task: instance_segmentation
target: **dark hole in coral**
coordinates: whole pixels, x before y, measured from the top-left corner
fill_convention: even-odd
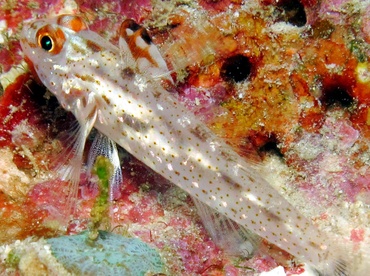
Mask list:
[[[240,82],[247,79],[250,75],[251,73],[252,65],[248,57],[247,57],[243,55],[239,54],[234,56],[233,56],[226,59],[221,68],[221,78],[227,81],[231,81]]]
[[[262,146],[258,149],[259,155],[263,157],[266,155],[275,155],[279,157],[283,158],[284,156],[280,150],[278,146],[277,142],[275,139],[268,142]]]
[[[306,15],[303,4],[298,0],[284,0],[279,3],[279,7],[283,9],[284,13],[282,16],[282,20],[283,20],[295,26],[300,27],[304,26],[306,24],[307,20]]]
[[[346,108],[350,107],[354,102],[354,100],[352,96],[348,93],[348,89],[342,86],[329,86],[323,90],[320,100],[323,105],[327,107],[331,107],[337,105]]]

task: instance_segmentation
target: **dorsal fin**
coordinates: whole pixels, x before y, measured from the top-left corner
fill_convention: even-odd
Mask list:
[[[120,28],[120,35],[119,44],[123,59],[123,62],[128,63],[128,66],[135,66],[141,74],[148,74],[155,79],[159,78],[161,80],[173,84],[173,81],[167,66],[158,49],[153,43],[146,29],[138,24],[133,19],[126,19],[122,24]]]

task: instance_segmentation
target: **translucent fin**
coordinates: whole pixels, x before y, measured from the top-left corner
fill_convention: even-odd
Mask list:
[[[68,221],[70,215],[75,211],[76,205],[75,203],[78,196],[78,191],[83,163],[83,157],[86,140],[95,122],[96,116],[96,112],[94,112],[83,120],[76,120],[67,131],[59,136],[61,141],[66,141],[67,143],[65,148],[53,163],[51,167],[53,171],[55,171],[57,175],[61,180],[69,183],[67,191],[62,191],[63,195],[67,194],[65,209],[60,211]]]
[[[116,145],[112,140],[98,131],[95,136],[89,152],[87,163],[87,173],[90,180],[91,176],[92,169],[95,163],[97,156],[103,156],[107,157],[112,164],[114,168],[114,172],[110,180],[110,200],[112,201],[120,196],[120,185],[122,185],[123,179],[118,152]]]
[[[368,246],[368,243],[364,242],[361,246],[361,248],[355,248],[359,245],[354,245],[352,241],[344,240],[343,241],[343,237],[335,237],[337,238],[332,240],[333,246],[330,257],[326,263],[324,263],[324,266],[317,268],[320,276],[366,276],[370,275],[370,250]]]
[[[334,275],[337,276],[349,276],[350,274],[348,270],[348,267],[347,262],[344,261],[339,259],[335,263],[335,270]]]
[[[347,276],[356,275],[360,276],[363,274],[353,274],[349,273],[348,263],[342,259],[338,258],[339,259],[331,259],[326,262],[322,267],[315,268],[311,267],[315,271],[316,275],[323,276]]]
[[[122,53],[123,61],[128,63],[128,66],[132,66],[137,63],[137,68],[141,74],[148,74],[154,78],[173,84],[173,81],[167,66],[158,49],[153,43],[146,29],[139,25],[133,19],[126,19],[122,24],[120,30],[119,46]]]
[[[80,125],[76,119],[71,124],[58,134],[55,140],[59,142],[59,143],[63,149],[50,164],[49,168],[57,173],[59,178],[66,178],[65,175],[67,171],[71,169],[69,164],[70,160],[74,157],[76,149],[76,143],[78,139],[78,135],[80,131]]]
[[[353,245],[353,243],[350,249],[352,251],[346,250],[345,250],[344,254],[341,255],[344,256],[348,256],[348,252],[354,251],[353,257],[349,260],[347,260],[347,265],[346,269],[347,275],[366,276],[370,275],[370,250],[369,243],[364,241],[363,241],[360,248],[358,250],[354,250]],[[344,274],[336,274],[339,275],[346,275]]]
[[[209,234],[216,244],[228,254],[232,256],[236,256],[250,258],[258,247],[261,240],[260,237],[239,225],[227,217],[217,212],[197,199],[193,197],[193,201],[197,209],[199,215],[203,223]]]

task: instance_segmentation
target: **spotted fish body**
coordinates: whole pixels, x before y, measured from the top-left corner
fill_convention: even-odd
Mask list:
[[[326,237],[291,205],[258,173],[226,144],[218,138],[190,112],[166,89],[172,82],[165,63],[145,30],[130,19],[122,24],[120,31],[120,49],[88,29],[85,23],[79,16],[63,15],[52,19],[34,21],[25,25],[22,32],[21,45],[26,56],[33,64],[38,76],[45,86],[56,96],[63,107],[73,113],[83,129],[80,133],[80,139],[82,146],[93,126],[155,171],[185,190],[193,197],[206,204],[234,221],[302,260],[323,271],[334,274],[336,259]]]

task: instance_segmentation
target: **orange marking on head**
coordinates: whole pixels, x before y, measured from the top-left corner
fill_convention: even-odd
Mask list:
[[[100,52],[104,49],[101,46],[90,40],[89,39],[86,43],[86,47],[90,49],[91,51],[96,52]]]
[[[57,23],[62,26],[66,27],[76,32],[80,32],[79,31],[88,29],[87,25],[84,20],[80,17],[79,16],[67,15],[62,15],[58,17]]]
[[[137,59],[142,58],[146,58],[149,62],[158,67],[157,63],[152,57],[149,52],[149,48],[151,43],[151,39],[146,29],[139,25],[132,19],[127,19],[121,24],[120,31],[120,36],[125,39],[131,51],[134,58]],[[140,37],[148,45],[144,48],[140,48],[137,44],[137,38]],[[127,30],[130,30],[134,33],[131,35],[127,35]]]
[[[44,37],[48,37],[51,39],[52,43],[51,49],[47,52],[54,54],[58,54],[62,50],[64,43],[66,39],[64,34],[62,30],[58,28],[56,29],[49,25],[43,26],[45,27],[40,28],[36,34],[37,41],[39,47],[43,48],[42,45],[42,40]]]
[[[21,41],[22,43],[27,44],[32,48],[34,48],[38,47],[38,45],[32,42],[31,42],[26,38],[22,38]]]

